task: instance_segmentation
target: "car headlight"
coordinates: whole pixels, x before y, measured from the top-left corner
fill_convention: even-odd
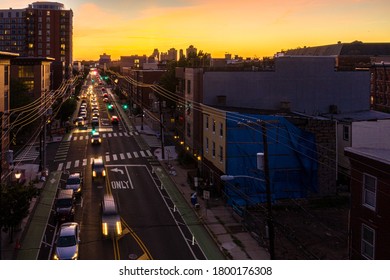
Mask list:
[[[59,260],[59,258],[57,254],[54,254],[53,259],[55,260]]]
[[[104,169],[102,172],[102,176],[106,177],[104,176],[106,176],[106,171]]]
[[[117,235],[121,235],[122,233],[122,231],[121,222],[119,221],[116,222],[116,227]]]
[[[72,257],[71,259],[73,260],[77,260],[78,256],[78,255],[77,251]]]
[[[107,236],[108,234],[108,227],[107,223],[102,223],[102,231],[103,235]]]
[[[94,177],[96,177],[96,171],[94,169],[92,175]]]

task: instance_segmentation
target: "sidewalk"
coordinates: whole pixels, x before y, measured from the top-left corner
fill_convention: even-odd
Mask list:
[[[166,157],[162,162],[161,153],[161,149],[156,149],[154,155],[161,162],[161,167],[154,170],[169,193],[172,200],[178,203],[177,207],[180,209],[180,201],[186,201],[186,205],[182,209],[189,209],[195,216],[196,221],[186,221],[187,224],[202,224],[206,229],[213,240],[226,259],[239,260],[265,260],[269,259],[269,254],[267,250],[259,245],[249,232],[245,231],[240,222],[238,217],[236,217],[231,208],[226,206],[224,202],[220,199],[214,199],[212,198],[208,201],[202,198],[198,197],[197,201],[200,205],[200,209],[195,209],[191,202],[191,196],[194,192],[187,182],[187,170],[182,167],[178,162],[174,147],[170,146],[164,148]],[[169,164],[173,168],[169,170],[167,158],[168,153],[170,155]],[[144,125],[145,134],[148,134],[149,127]],[[188,217],[188,211],[184,216],[181,211],[182,216]],[[174,189],[168,189],[174,184]],[[204,237],[197,241],[201,243]],[[170,174],[170,170],[176,171]],[[140,126],[136,126],[138,131]],[[181,196],[177,198],[177,193]],[[197,229],[190,228],[192,231]]]
[[[154,152],[154,156],[159,160],[161,168],[155,166],[155,171],[163,185],[167,190],[171,198],[179,209],[187,224],[192,225],[190,228],[194,235],[198,234],[198,243],[208,242],[207,237],[199,236],[203,231],[198,228],[200,225],[206,229],[209,237],[218,248],[222,255],[208,254],[210,252],[205,252],[209,259],[255,260],[269,260],[270,258],[268,251],[259,245],[249,232],[245,231],[238,218],[233,212],[232,208],[226,206],[223,200],[210,199],[208,202],[202,198],[198,197],[197,201],[200,205],[200,209],[195,209],[191,202],[191,195],[195,192],[189,185],[187,181],[187,170],[180,165],[177,160],[177,155],[173,146],[165,146],[164,151],[165,159],[162,158],[162,152],[161,148],[157,148]],[[150,140],[151,135],[156,135],[156,131],[150,128],[145,121],[141,127],[139,118],[130,117],[126,115],[121,106],[117,106],[127,127],[132,129],[135,128],[140,134],[141,137],[147,145]],[[169,172],[168,163],[173,167],[174,173]],[[209,244],[203,244],[202,248],[208,248]],[[216,249],[209,248],[211,252]],[[184,200],[186,205],[181,204]]]

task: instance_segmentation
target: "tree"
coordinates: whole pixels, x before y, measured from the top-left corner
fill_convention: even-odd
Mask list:
[[[30,203],[33,197],[37,196],[37,190],[34,184],[31,182],[26,185],[19,183],[15,184],[17,185],[8,186],[4,184],[1,185],[1,193],[0,216],[0,226],[5,228],[9,230],[10,241],[12,242],[13,234],[15,229],[22,221],[22,220],[28,216],[29,212]]]
[[[77,101],[73,98],[70,98],[68,99],[62,103],[61,107],[58,114],[60,116],[60,120],[63,122],[68,120],[72,115],[76,109],[77,105]]]

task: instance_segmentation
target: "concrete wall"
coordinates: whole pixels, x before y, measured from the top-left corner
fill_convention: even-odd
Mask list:
[[[366,148],[375,148],[379,149],[383,148],[389,148],[390,144],[390,120],[379,120],[377,121],[366,121],[356,122],[352,123],[352,133],[353,131],[352,140],[352,147],[357,148],[365,147]]]
[[[217,105],[217,95],[226,95],[226,106],[268,109],[280,109],[281,102],[290,102],[290,110],[313,115],[329,113],[329,105],[336,105],[338,112],[350,112],[370,109],[370,71],[335,71],[335,57],[280,57],[275,60],[275,71],[253,72],[238,71],[226,72],[209,71],[204,73],[203,95],[205,105]]]

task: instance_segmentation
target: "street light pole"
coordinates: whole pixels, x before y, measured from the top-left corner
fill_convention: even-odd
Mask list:
[[[272,207],[271,190],[270,180],[269,173],[268,150],[266,130],[266,125],[264,121],[262,121],[261,124],[263,141],[264,155],[264,171],[266,188],[267,206],[267,220],[268,232],[269,242],[270,258],[271,260],[275,259],[275,254],[274,241],[275,237],[273,219]]]
[[[164,138],[164,134],[163,123],[163,119],[162,104],[161,106],[162,101],[161,100],[157,101],[159,102],[160,120],[160,132],[161,142],[162,156],[162,160],[165,160],[165,155]]]

